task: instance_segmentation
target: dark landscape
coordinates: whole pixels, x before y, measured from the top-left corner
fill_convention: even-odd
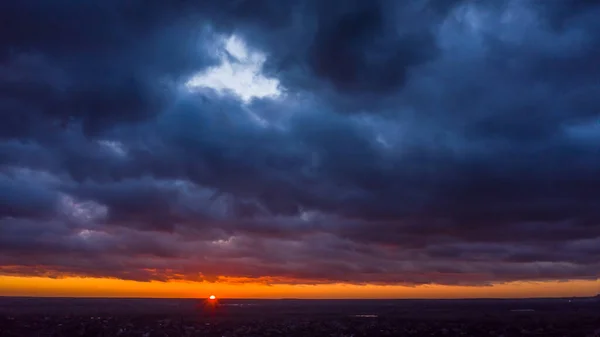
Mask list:
[[[252,336],[471,336],[600,336],[600,300],[587,298],[563,299],[393,300],[251,300],[223,299],[215,305],[204,299],[111,299],[89,298],[34,298],[0,297],[0,337],[54,336]]]

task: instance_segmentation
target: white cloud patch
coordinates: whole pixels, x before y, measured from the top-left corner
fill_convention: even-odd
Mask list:
[[[218,46],[218,55],[221,61],[220,65],[212,67],[190,79],[185,85],[191,90],[202,88],[209,88],[215,90],[218,94],[232,93],[239,97],[243,102],[248,103],[256,98],[277,98],[282,94],[278,79],[265,77],[262,73],[262,68],[266,58],[265,54],[255,50],[251,50],[244,41],[234,35],[228,38],[224,38]]]
[[[92,201],[80,201],[68,195],[63,195],[60,201],[60,205],[59,205],[61,212],[71,220],[81,224],[90,224],[103,219],[107,217],[108,213],[108,208],[105,206]]]
[[[112,153],[119,156],[125,156],[127,155],[127,151],[123,144],[121,142],[108,140],[102,140],[98,142],[98,143]]]

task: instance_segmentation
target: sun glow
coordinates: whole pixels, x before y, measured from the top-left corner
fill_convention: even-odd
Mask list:
[[[211,294],[219,293],[223,298],[358,298],[477,298],[485,297],[492,298],[510,297],[514,298],[531,297],[560,297],[591,296],[598,293],[598,284],[596,280],[582,281],[576,280],[565,282],[514,282],[481,287],[471,286],[424,285],[412,287],[394,286],[335,284],[311,285],[295,285],[277,284],[271,285],[248,282],[243,283],[221,282],[212,283],[175,281],[159,282],[141,282],[112,279],[67,277],[61,278],[37,277],[25,277],[0,275],[0,296],[42,296],[65,297],[140,297],[163,298],[197,298],[199,291]],[[212,303],[219,301],[209,299],[205,302]]]
[[[214,295],[210,295],[209,298],[209,300],[216,300],[216,296]]]

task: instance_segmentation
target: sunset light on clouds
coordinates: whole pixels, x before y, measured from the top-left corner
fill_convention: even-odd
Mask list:
[[[415,286],[417,287],[337,284],[311,285],[270,285],[248,281],[243,283],[235,282],[204,283],[177,281],[159,282],[140,282],[112,279],[84,278],[71,278],[57,279],[51,278],[2,276],[0,280],[0,296],[49,296],[68,297],[72,296],[83,297],[141,297],[164,298],[204,298],[215,292],[219,298],[297,298],[320,299],[355,298],[373,299],[400,298],[501,298],[562,297],[585,296],[598,291],[598,283],[594,281],[543,282],[520,282],[483,287],[468,287],[433,285]]]
[[[432,298],[592,296],[600,292],[600,190],[598,54],[600,27],[592,13],[600,14],[600,5],[584,2],[514,0],[501,7],[468,0],[436,1],[219,1],[139,2],[108,0],[71,2],[31,0],[0,4],[0,254],[0,296],[166,297],[271,298]]]

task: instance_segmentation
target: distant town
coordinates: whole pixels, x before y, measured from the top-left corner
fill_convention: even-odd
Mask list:
[[[107,337],[111,336],[128,337],[202,336],[215,337],[253,336],[360,337],[397,336],[503,336],[567,336],[600,337],[600,302],[597,297],[586,299],[484,300],[287,300],[223,300],[219,304],[215,298],[203,300],[136,299],[0,298],[0,337],[64,336]]]

